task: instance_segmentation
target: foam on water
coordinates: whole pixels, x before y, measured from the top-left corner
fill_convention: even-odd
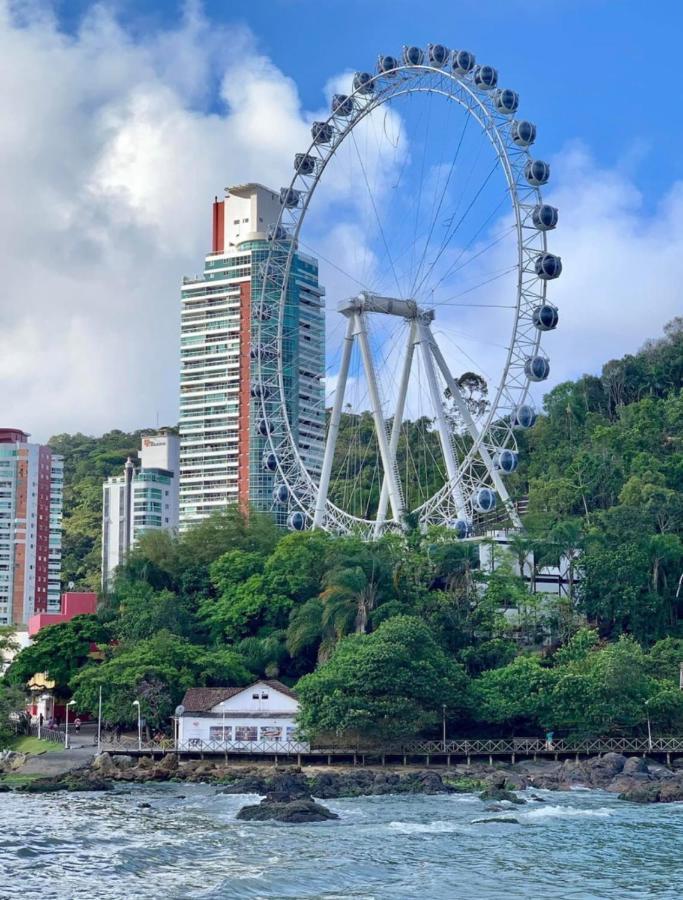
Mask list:
[[[452,822],[442,821],[424,822],[411,822],[393,821],[388,823],[388,827],[393,830],[404,834],[425,833],[448,833],[461,831],[462,827]]]
[[[606,818],[612,816],[612,810],[606,807],[592,808],[583,808],[567,806],[551,805],[546,806],[544,805],[531,810],[516,813],[520,818],[538,820],[536,819],[566,817],[570,818],[579,817],[589,817]]]

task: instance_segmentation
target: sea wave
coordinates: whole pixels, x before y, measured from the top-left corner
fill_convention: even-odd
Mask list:
[[[448,821],[416,822],[393,821],[388,823],[388,827],[393,830],[404,834],[419,833],[441,833],[456,832],[462,830],[463,826]]]
[[[563,817],[589,817],[606,818],[612,816],[612,810],[606,807],[591,808],[587,808],[553,805],[541,806],[529,811],[525,811],[517,814],[520,818],[533,820],[546,818]]]

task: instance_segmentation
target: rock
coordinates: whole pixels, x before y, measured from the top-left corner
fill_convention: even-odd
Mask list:
[[[524,799],[505,789],[497,787],[493,787],[487,789],[480,794],[479,798],[484,801],[495,801],[502,802],[506,801],[514,804],[521,805],[526,802]]]
[[[667,779],[676,777],[676,773],[671,769],[664,765],[648,759],[647,761],[647,773],[657,779]]]
[[[232,794],[264,794],[267,790],[267,784],[266,779],[261,776],[247,776],[238,779],[224,786],[219,793]]]
[[[641,757],[634,756],[627,759],[622,770],[622,774],[627,775],[632,775],[636,773],[646,773],[648,770],[647,761]]]
[[[132,756],[125,754],[112,755],[111,759],[117,769],[122,770],[131,768],[136,764]]]
[[[584,766],[588,771],[590,783],[595,786],[603,787],[607,784],[623,771],[626,761],[626,757],[621,754],[611,752],[587,761]]]
[[[151,804],[146,802],[145,802],[138,804],[138,808],[143,809],[147,809],[151,808]]]
[[[245,806],[237,813],[237,819],[248,821],[266,821],[270,820],[291,823],[303,823],[324,821],[338,819],[338,815],[321,804],[314,802],[311,797],[307,799],[303,798],[287,802],[272,802],[265,799],[260,804]]]
[[[92,769],[101,773],[101,774],[112,775],[117,771],[117,767],[111,755],[107,752],[103,752],[96,756],[92,763]]]
[[[0,793],[4,793],[12,791],[10,785],[6,784],[7,783],[0,782]]]
[[[678,757],[673,760],[672,764],[672,768],[675,769],[683,769],[683,757]]]
[[[175,753],[167,753],[156,767],[156,768],[161,769],[170,773],[174,773],[179,769],[178,759]]]
[[[100,777],[85,773],[69,773],[69,774],[52,777],[40,778],[18,786],[16,790],[23,793],[50,793],[60,791],[80,792],[101,791],[112,790],[112,783]]]
[[[632,775],[621,775],[605,786],[605,790],[611,793],[616,793],[620,794],[629,792],[643,785],[653,781],[647,773],[637,773]]]
[[[136,768],[140,770],[149,769],[153,768],[155,764],[154,758],[147,756],[142,756],[137,759]]]
[[[667,780],[660,785],[658,801],[662,803],[673,802],[679,802],[683,801],[683,780],[677,779]]]
[[[18,770],[24,765],[28,758],[28,754],[21,752],[7,749],[7,750],[0,751],[0,772],[12,772]]]
[[[509,816],[498,816],[494,817],[484,818],[472,820],[471,824],[521,824],[519,820],[515,817]]]
[[[619,794],[619,799],[625,800],[638,803],[653,803],[658,802],[660,796],[661,786],[655,783],[635,783],[633,786]]]

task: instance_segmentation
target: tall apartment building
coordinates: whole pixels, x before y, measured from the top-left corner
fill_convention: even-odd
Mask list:
[[[29,443],[29,435],[18,429],[0,429],[0,625],[25,625],[32,616],[39,613],[60,612],[61,539],[63,491],[63,460],[46,446]]]
[[[233,503],[273,511],[280,522],[285,514],[273,501],[274,473],[264,465],[265,438],[257,431],[260,401],[251,394],[256,379],[252,337],[256,332],[258,304],[262,287],[260,264],[267,259],[271,244],[268,238],[280,215],[280,195],[257,183],[228,188],[224,199],[213,203],[213,250],[207,255],[203,276],[182,280],[180,424],[181,446],[180,520],[181,528]],[[272,363],[283,367],[290,421],[301,455],[312,473],[320,470],[324,448],[324,386],[325,349],[324,330],[324,291],[318,284],[318,261],[296,250],[287,287],[287,342],[281,359]]]
[[[102,566],[102,585],[106,589],[117,566],[123,562],[128,552],[142,533],[151,529],[175,530],[178,526],[179,492],[179,436],[167,428],[156,434],[143,436],[139,453],[139,468],[129,456],[124,468],[123,475],[111,477],[103,484]]]

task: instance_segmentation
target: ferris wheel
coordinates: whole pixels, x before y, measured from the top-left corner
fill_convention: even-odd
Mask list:
[[[542,201],[540,188],[549,181],[549,164],[531,154],[537,127],[518,116],[519,94],[499,86],[497,69],[476,63],[474,54],[432,43],[425,48],[405,47],[400,58],[382,54],[374,72],[356,72],[347,93],[334,93],[328,117],[312,123],[310,146],[295,156],[293,179],[280,193],[281,212],[259,270],[260,286],[255,302],[252,390],[263,447],[262,466],[274,476],[273,502],[293,530],[317,528],[371,538],[413,524],[449,526],[461,539],[479,533],[493,522],[520,528],[519,512],[507,484],[518,466],[517,430],[533,427],[536,416],[529,389],[549,376],[549,360],[540,347],[541,335],[557,328],[559,311],[547,298],[547,284],[562,273],[561,258],[548,251],[547,234],[557,226],[558,210]],[[320,258],[334,287],[327,286],[325,371],[319,372],[320,393],[309,401],[317,408],[321,429],[318,456],[302,449],[287,357],[291,339],[292,282],[298,253],[309,251]],[[352,205],[358,222],[351,239],[336,227]]]

